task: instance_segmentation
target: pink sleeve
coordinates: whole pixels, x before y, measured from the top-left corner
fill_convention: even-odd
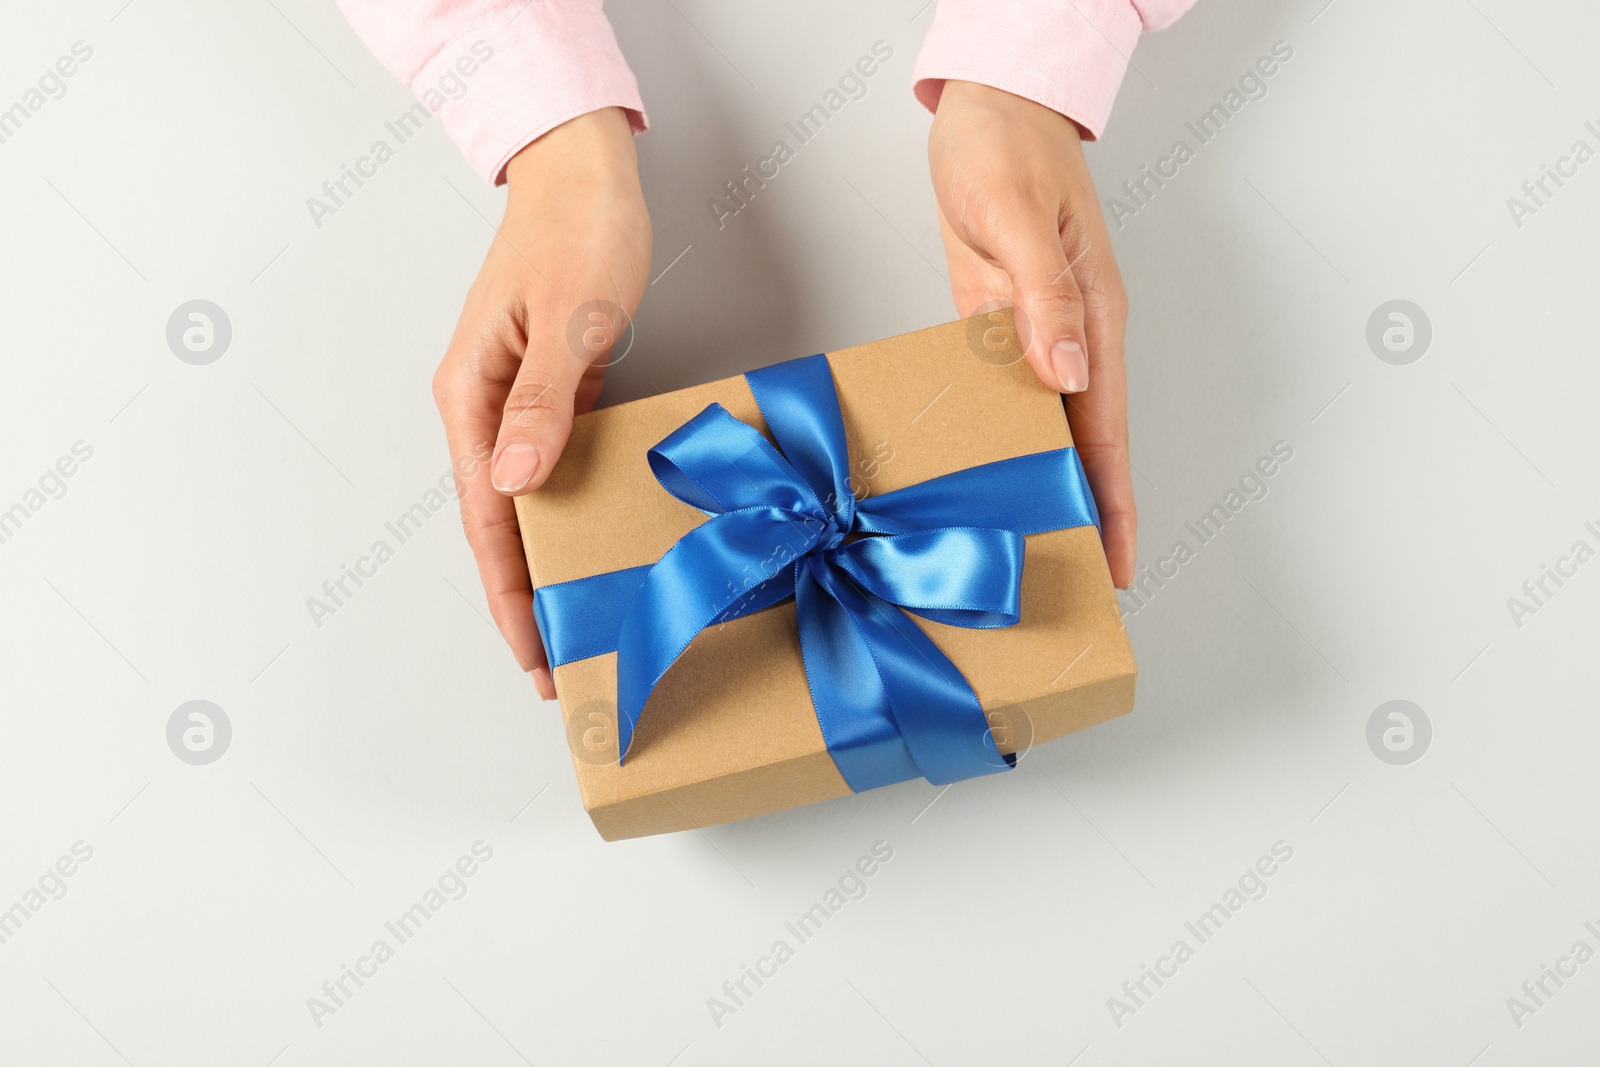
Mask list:
[[[495,184],[503,183],[505,165],[516,152],[555,126],[581,115],[610,105],[624,108],[636,133],[644,130],[646,121],[635,78],[623,58],[599,0],[337,0],[353,27],[388,70],[412,89],[426,108],[442,118],[444,129],[479,173]]]
[[[1030,99],[1075,120],[1093,140],[1103,131],[1117,91],[1141,31],[1165,28],[1192,6],[1194,0],[1011,0],[1003,5],[987,0],[940,0],[916,65],[914,90],[919,101],[934,111],[947,78],[982,83]]]

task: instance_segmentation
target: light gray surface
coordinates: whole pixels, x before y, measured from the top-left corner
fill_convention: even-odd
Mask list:
[[[81,39],[93,58],[0,152],[5,390],[0,405],[0,509],[14,504],[79,440],[93,455],[1,548],[0,909],[81,840],[94,854],[0,949],[0,1061],[21,1064],[673,1063],[1434,1064],[1577,1064],[1597,1039],[1600,962],[1588,962],[1518,1027],[1506,1002],[1600,923],[1594,690],[1600,562],[1588,562],[1518,627],[1506,602],[1579,539],[1599,548],[1593,330],[1600,161],[1589,163],[1519,228],[1505,202],[1600,120],[1591,5],[1496,0],[1211,2],[1139,48],[1106,139],[1090,151],[1104,197],[1156,159],[1277,40],[1294,50],[1267,88],[1114,236],[1133,302],[1128,357],[1143,562],[1154,563],[1279,440],[1294,458],[1128,622],[1144,673],[1134,715],[1031,753],[1019,772],[938,792],[921,782],[707,832],[604,845],[581,812],[555,707],[540,706],[491,627],[455,517],[442,511],[320,628],[305,604],[449,470],[427,385],[501,204],[430,127],[319,231],[304,202],[410,104],[324,0],[100,0],[6,8],[0,107]],[[611,400],[682,385],[951,318],[909,70],[931,14],[916,1],[771,5],[635,0],[612,9],[656,126],[639,144],[656,232],[656,273]],[[749,208],[717,231],[705,202],[879,39],[895,58]],[[479,839],[494,849],[468,886],[319,1028],[306,1004]],[[172,310],[197,297],[226,309],[232,346],[206,367],[174,359],[164,335]],[[1368,316],[1396,298],[1425,308],[1434,338],[1420,362],[1391,366],[1368,349]],[[1425,758],[1395,767],[1368,750],[1368,718],[1390,699],[1414,700],[1433,725]],[[233,730],[223,759],[193,767],[167,747],[173,709],[196,698],[221,706]],[[879,840],[894,857],[805,945],[784,929]],[[1186,928],[1280,840],[1294,856],[1203,946]],[[781,938],[795,955],[719,1028],[706,1003]],[[1195,956],[1119,1026],[1107,1002],[1182,937]]]

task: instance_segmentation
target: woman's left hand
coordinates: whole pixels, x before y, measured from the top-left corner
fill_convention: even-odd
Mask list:
[[[1019,340],[1041,381],[1065,394],[1069,424],[1097,503],[1106,557],[1115,585],[1126,588],[1134,577],[1136,520],[1128,454],[1124,346],[1127,300],[1081,146],[1081,134],[1075,122],[1040,104],[982,84],[951,80],[943,88],[930,138],[930,162],[955,303],[962,318],[997,304],[1014,305]]]

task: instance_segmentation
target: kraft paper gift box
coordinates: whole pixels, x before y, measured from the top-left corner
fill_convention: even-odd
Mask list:
[[[616,840],[729,822],[838,797],[852,791],[828,750],[803,664],[794,598],[775,606],[703,629],[658,683],[643,709],[623,762],[618,759],[618,652],[558,664],[553,672],[583,802],[602,838]],[[1062,398],[1039,382],[1019,350],[1009,311],[827,354],[848,446],[851,486],[862,501],[977,465],[1071,446]],[[1004,628],[977,629],[912,618],[977,694],[999,753],[1015,753],[1132,710],[1137,674],[1095,525],[1028,534],[1021,575],[1020,622]],[[534,589],[653,563],[709,516],[669,494],[653,473],[646,453],[715,402],[762,433],[769,433],[746,377],[740,376],[606,408],[577,418],[566,451],[544,487],[515,501]]]

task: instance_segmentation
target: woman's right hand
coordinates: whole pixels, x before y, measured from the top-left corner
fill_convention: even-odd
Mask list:
[[[512,497],[537,490],[549,476],[568,439],[574,415],[595,407],[613,345],[627,328],[642,297],[651,260],[652,236],[628,120],[619,108],[587,113],[555,128],[521,150],[507,165],[508,199],[504,218],[466,302],[448,349],[432,380],[434,395],[444,423],[456,478],[462,519],[497,626],[545,699],[556,695],[532,613],[532,592]]]

